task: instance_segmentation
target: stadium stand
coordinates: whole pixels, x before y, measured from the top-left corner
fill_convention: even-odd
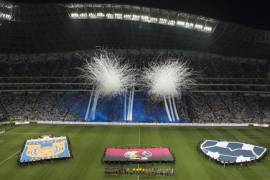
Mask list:
[[[5,116],[16,120],[20,119],[19,117],[24,120],[32,120],[47,121],[47,120],[54,121],[83,121],[87,105],[87,101],[88,97],[86,92],[50,92],[20,93],[8,92],[0,94],[1,102],[1,111],[6,112]],[[194,93],[185,98],[189,100],[188,107],[182,100],[182,109],[187,108],[188,114],[181,112],[180,115],[182,119],[190,118],[192,122],[196,122],[203,123],[207,122],[220,123],[253,123],[265,121],[269,123],[269,119],[264,114],[270,111],[270,97],[261,97],[256,95],[232,94],[223,95],[215,94]],[[114,113],[110,111],[106,111],[107,114]],[[105,120],[103,121],[110,121],[110,119]],[[147,101],[146,97],[144,100]]]
[[[128,61],[133,62],[135,66],[140,67],[146,66],[150,60],[161,61],[169,57],[176,58],[180,58],[188,62],[190,66],[197,74],[196,79],[198,85],[184,95],[178,106],[181,119],[185,119],[194,122],[233,122],[238,123],[242,122],[246,123],[253,122],[269,122],[270,102],[270,97],[263,92],[269,91],[269,80],[267,79],[268,69],[267,62],[263,60],[259,60],[239,58],[236,59],[218,55],[198,54],[193,52],[179,51],[160,51],[156,52],[150,51],[148,53],[114,50],[123,57],[123,61]],[[36,120],[42,120],[83,121],[89,96],[88,91],[94,88],[79,78],[80,72],[78,68],[82,66],[85,58],[93,53],[92,51],[79,51],[71,53],[65,53],[18,55],[4,55],[0,56],[0,88],[2,92],[0,95],[0,118]],[[117,119],[121,115],[118,115],[112,119],[103,118],[103,121],[109,121]],[[143,99],[138,96],[137,100]],[[154,112],[158,113],[160,111],[156,110]]]
[[[193,118],[191,118],[195,121],[202,122],[239,122],[244,122],[248,123],[251,122],[255,122],[262,119],[264,115],[264,112],[269,111],[269,98],[262,97],[255,95],[245,95],[242,93],[237,94],[229,94],[225,95],[215,94],[210,95],[196,94],[192,95],[191,98]]]

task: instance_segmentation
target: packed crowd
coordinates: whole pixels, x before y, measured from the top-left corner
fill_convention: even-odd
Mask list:
[[[179,114],[181,119],[185,119],[189,118],[192,122],[203,123],[259,123],[263,122],[270,123],[270,118],[266,115],[270,113],[270,97],[264,97],[257,95],[238,93],[226,94],[192,93],[183,97],[181,102],[178,106],[178,110],[181,107],[187,111]],[[24,120],[33,121],[37,120],[42,121],[83,121],[87,104],[88,96],[81,92],[50,92],[44,93],[39,92],[25,93],[16,93],[0,93],[0,111],[4,119],[17,120]]]
[[[207,122],[211,122],[216,123],[220,122],[225,123],[247,123],[262,122],[264,121],[269,122],[265,116],[265,113],[270,111],[270,97],[262,97],[257,95],[247,94],[205,94],[199,93],[201,94],[193,94],[190,96],[191,106],[190,112],[193,120],[193,122],[201,122],[199,123]]]
[[[1,107],[1,111],[6,113],[9,119],[14,120],[26,120],[30,121],[35,120],[54,121],[52,120],[69,121],[75,121],[79,119],[73,112],[71,112],[72,105],[67,104],[63,99],[64,94],[60,93],[6,93],[2,93],[0,99]]]
[[[78,79],[80,72],[79,68],[85,63],[85,59],[90,56],[88,52],[71,52],[69,53],[37,54],[27,55],[0,55],[0,83],[6,84],[1,86],[2,90],[13,89],[31,88],[34,87],[38,89],[52,89],[57,86],[60,89],[86,89],[91,87],[84,85],[75,84],[82,81]],[[246,79],[240,84],[268,84],[265,79],[270,73],[270,62],[263,60],[227,57],[211,54],[201,54],[189,52],[165,52],[161,53],[143,52],[125,52],[118,54],[126,62],[133,63],[136,67],[141,68],[148,66],[150,61],[161,61],[168,58],[177,58],[185,60],[188,64],[196,73],[199,83],[206,84],[211,84],[212,78],[227,78],[221,82],[218,79],[218,83],[231,84],[236,84],[240,81],[234,81],[228,80],[241,78]],[[216,94],[212,95],[200,93],[198,94],[191,94],[182,98],[181,102],[177,104],[178,112],[182,119],[189,119],[194,122],[255,122],[270,121],[270,97],[249,96],[241,94],[226,94],[228,95]],[[0,96],[0,121],[4,121],[8,118],[32,120],[41,120],[80,121],[84,119],[72,110],[82,98],[82,93],[74,93],[71,100],[66,101],[62,99],[65,93],[16,93],[2,93]],[[204,90],[218,90],[216,86],[208,86],[210,87],[199,86]],[[232,90],[236,86],[222,86],[223,90]],[[257,90],[258,86],[250,88],[252,90]],[[246,90],[247,86],[241,86],[242,89]],[[148,103],[149,107],[153,105]],[[259,88],[261,91],[264,87]],[[16,88],[12,85],[16,84]]]
[[[130,63],[139,68],[142,68],[149,65],[149,62],[156,61],[162,61],[169,58],[175,58],[185,60],[191,68],[202,76],[211,77],[230,77],[245,78],[249,77],[254,78],[266,78],[270,67],[269,62],[262,60],[237,58],[214,55],[183,52],[174,53],[176,52],[150,53],[127,53],[127,52],[123,54],[117,53],[124,61]],[[9,56],[0,55],[0,77],[29,76],[37,77],[38,76],[58,76],[62,77],[69,76],[77,76],[80,72],[78,67],[82,67],[86,60],[91,54],[86,52],[73,52],[75,53],[58,54],[44,55],[46,54]]]

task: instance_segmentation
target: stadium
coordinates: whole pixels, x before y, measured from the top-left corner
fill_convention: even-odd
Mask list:
[[[164,8],[145,4],[82,2],[25,3],[14,1],[0,0],[0,179],[21,180],[48,179],[53,180],[80,179],[106,180],[115,179],[134,180],[143,179],[232,180],[267,180],[270,176],[270,159],[269,155],[270,139],[270,31],[182,11],[177,8]]]

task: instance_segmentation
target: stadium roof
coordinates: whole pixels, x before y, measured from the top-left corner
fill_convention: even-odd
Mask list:
[[[99,46],[117,49],[178,49],[196,51],[219,54],[227,56],[235,56],[253,58],[270,59],[270,31],[256,29],[225,22],[210,18],[194,15],[172,10],[168,10],[129,5],[107,4],[63,4],[59,3],[47,4],[32,4],[10,3],[0,1],[0,53],[21,53],[58,52],[91,49],[95,48]]]

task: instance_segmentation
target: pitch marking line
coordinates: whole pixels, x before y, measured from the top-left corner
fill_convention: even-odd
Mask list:
[[[139,130],[138,141],[139,147],[140,145],[140,135],[141,137],[140,133],[141,135],[140,128],[139,126]],[[137,180],[141,179],[140,178],[140,175],[138,175],[137,178]],[[138,167],[139,169],[139,165],[138,163]]]
[[[7,158],[0,162],[0,167],[2,165],[10,159],[14,157],[14,156],[20,152],[21,151],[18,151],[14,153]]]

